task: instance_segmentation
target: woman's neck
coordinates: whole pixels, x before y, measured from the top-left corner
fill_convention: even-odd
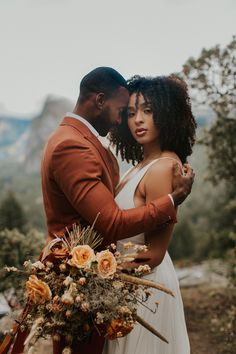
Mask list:
[[[155,159],[161,156],[162,152],[160,148],[159,144],[155,143],[149,143],[151,144],[147,144],[143,145],[143,162],[149,161],[153,159]]]

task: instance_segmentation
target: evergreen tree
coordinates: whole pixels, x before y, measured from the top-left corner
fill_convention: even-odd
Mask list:
[[[185,258],[188,259],[193,257],[194,251],[194,240],[193,233],[188,221],[187,220],[183,220],[178,224],[177,225],[176,229],[174,232],[173,239],[170,244],[169,249],[170,254],[173,259],[181,259]]]
[[[193,99],[199,104],[203,104],[209,106],[215,114],[215,121],[206,133],[202,141],[207,146],[209,161],[209,177],[214,185],[224,183],[226,187],[225,192],[224,201],[220,200],[213,207],[215,215],[215,219],[212,223],[211,232],[211,252],[217,256],[227,254],[225,251],[234,247],[235,237],[231,237],[236,233],[236,161],[236,36],[223,48],[218,45],[209,49],[203,49],[200,55],[197,59],[191,58],[184,64],[182,74],[189,84],[192,91]]]
[[[15,228],[16,228],[21,231],[24,231],[24,229],[26,222],[24,211],[17,199],[12,191],[9,191],[6,196],[3,200],[0,206],[0,230],[7,229],[11,230]]]
[[[27,260],[36,261],[39,257],[45,243],[45,235],[33,229],[24,234],[16,229],[10,230],[5,229],[0,232],[0,245],[1,243],[0,252],[0,292],[2,292],[10,303],[15,294],[22,295],[24,288],[23,284],[26,279],[26,275],[23,273],[11,272],[7,272],[3,267],[15,267],[19,269],[23,269],[23,263]],[[21,299],[21,296],[18,298]]]
[[[207,133],[203,142],[208,146],[209,160],[209,166],[211,173],[211,180],[216,183],[224,180],[228,185],[231,190],[232,187],[236,195],[236,138],[236,37],[233,37],[229,44],[222,48],[218,45],[209,49],[203,49],[198,59],[191,58],[183,65],[183,76],[187,79],[192,91],[193,97],[197,103],[209,106],[215,114],[216,120]]]

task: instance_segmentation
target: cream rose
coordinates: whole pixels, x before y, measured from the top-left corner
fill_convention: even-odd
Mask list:
[[[37,304],[41,304],[51,299],[52,293],[51,295],[51,291],[48,285],[44,282],[38,279],[36,275],[31,275],[26,283],[26,289],[28,297],[33,303]]]
[[[90,266],[91,262],[95,260],[95,254],[93,250],[90,246],[86,245],[80,245],[73,248],[70,254],[71,254],[72,258],[68,261],[69,264],[78,268],[84,268],[88,266]]]
[[[117,264],[116,260],[114,256],[110,251],[106,250],[98,253],[97,252],[96,259],[98,263],[97,266],[97,272],[99,276],[103,278],[107,278],[113,275],[116,271]]]

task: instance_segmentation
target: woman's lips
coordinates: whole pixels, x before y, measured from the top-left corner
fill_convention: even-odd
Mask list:
[[[143,128],[139,128],[135,130],[135,134],[139,137],[141,137],[145,135],[147,131],[148,130]]]

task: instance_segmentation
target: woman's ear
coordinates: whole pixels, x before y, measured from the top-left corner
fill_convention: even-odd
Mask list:
[[[99,110],[102,110],[104,106],[105,100],[105,94],[103,93],[98,93],[96,96],[96,105]]]

